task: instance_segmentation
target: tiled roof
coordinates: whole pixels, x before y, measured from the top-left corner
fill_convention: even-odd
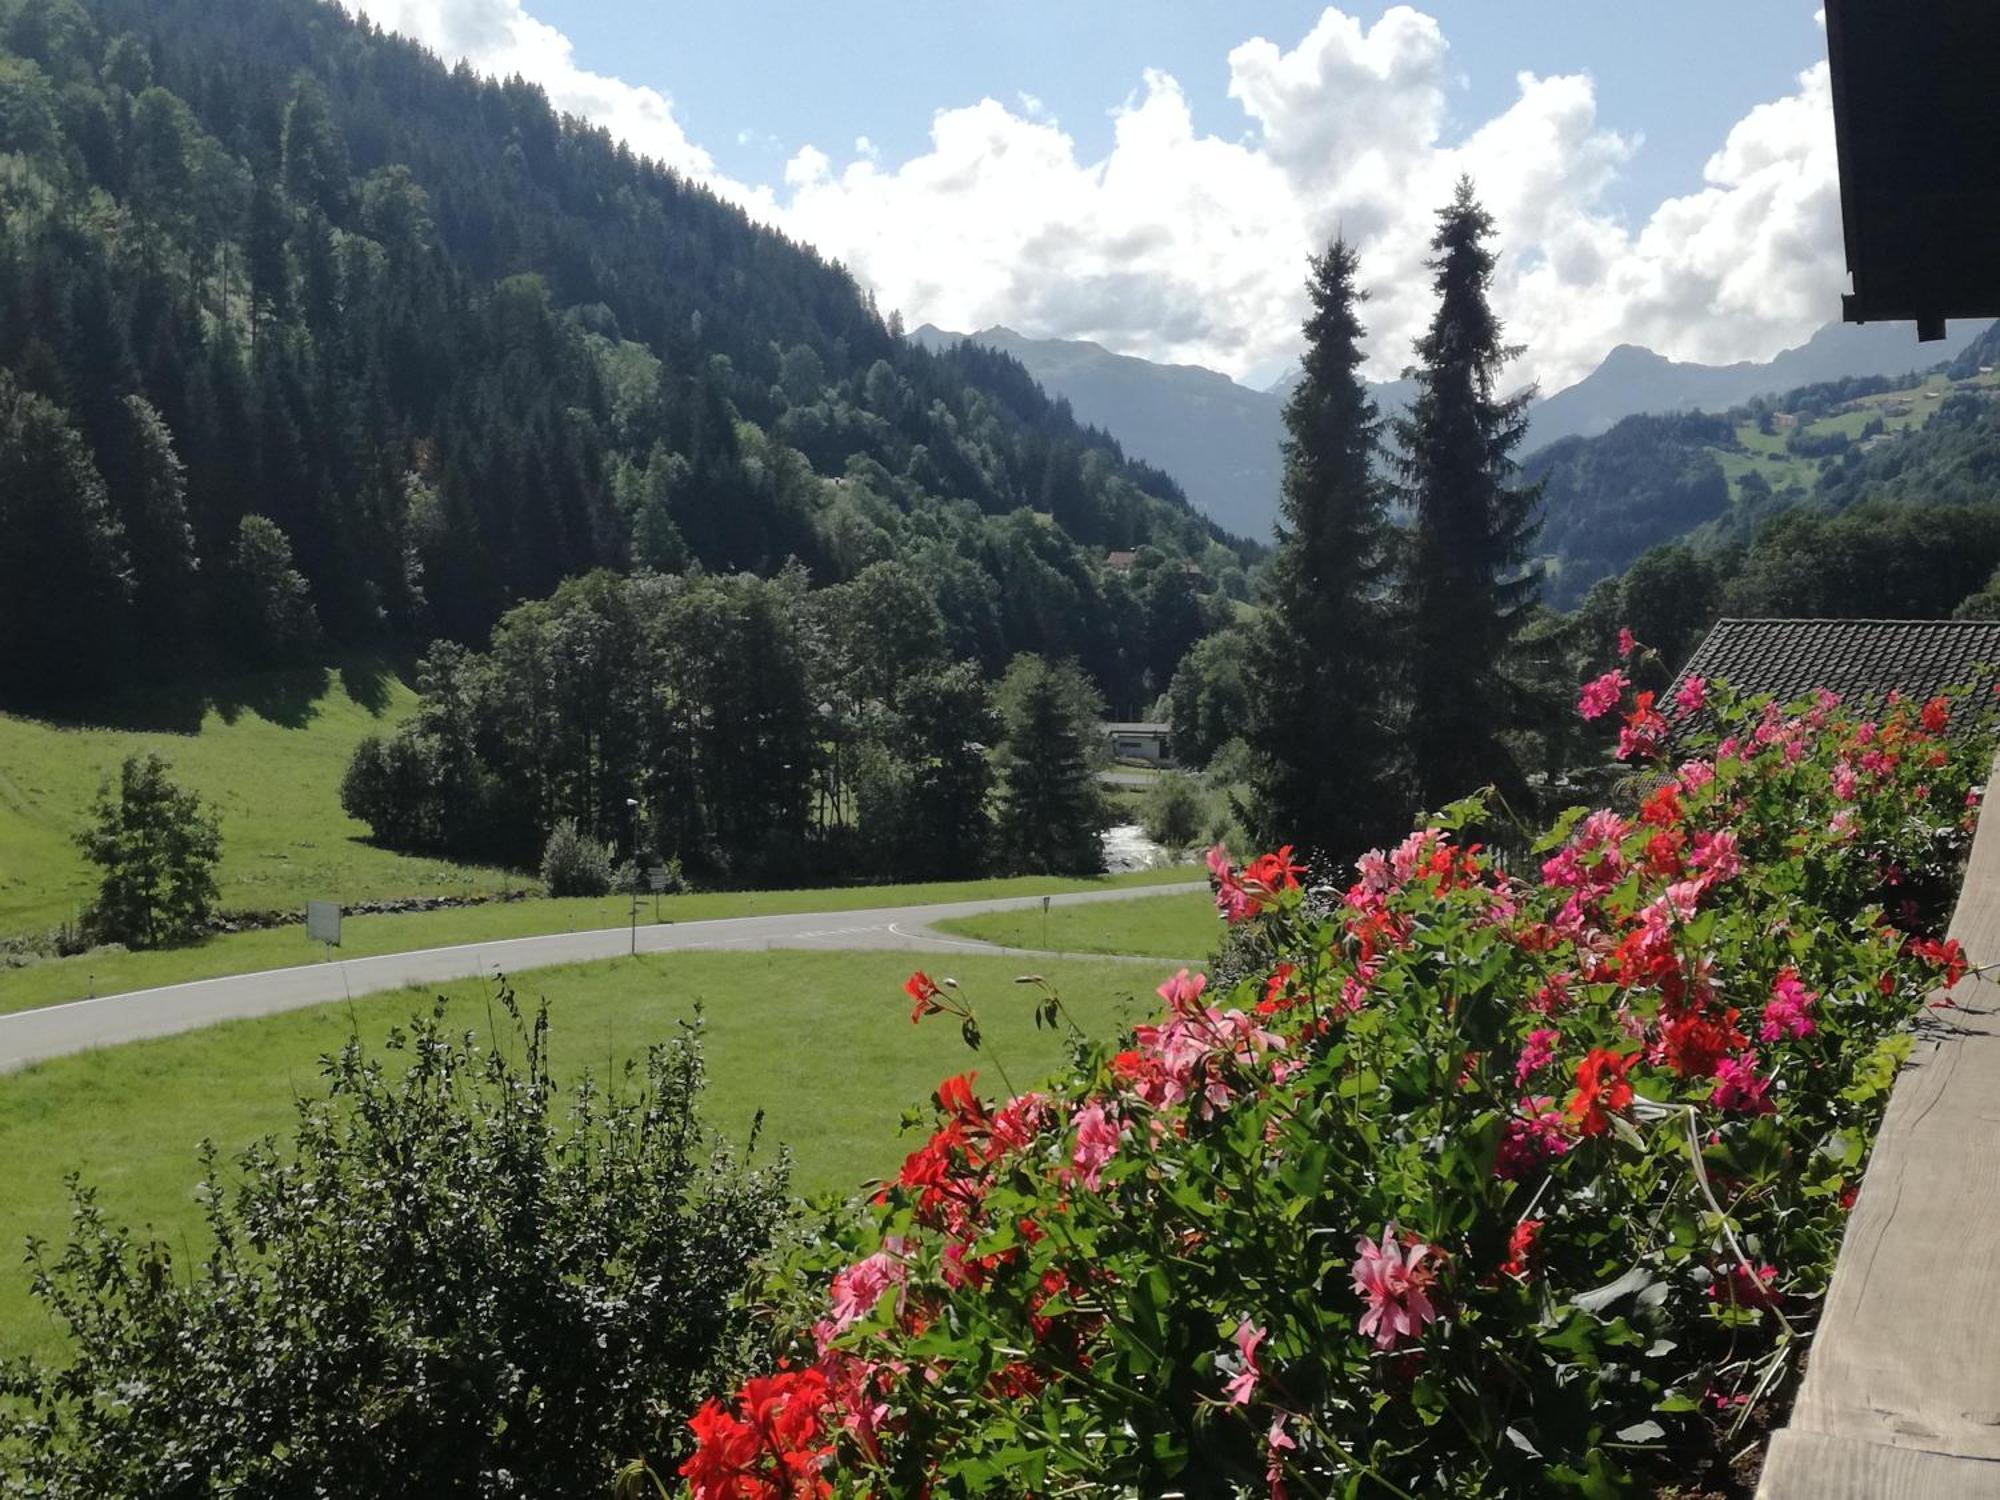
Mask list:
[[[1911,698],[1926,698],[1944,688],[1992,678],[2000,662],[2000,622],[1813,619],[1723,619],[1712,629],[1677,678],[1673,688],[1690,676],[1725,680],[1741,694],[1771,693],[1782,702],[1824,687],[1855,703],[1878,700],[1895,688]]]

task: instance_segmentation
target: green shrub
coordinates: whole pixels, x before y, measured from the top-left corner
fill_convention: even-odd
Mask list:
[[[694,1029],[654,1051],[617,1086],[560,1088],[549,1074],[546,1009],[525,1023],[504,990],[498,1005],[515,1024],[503,1050],[448,1031],[443,1002],[370,1057],[356,1041],[324,1061],[325,1097],[302,1104],[291,1151],[270,1140],[245,1152],[226,1175],[207,1146],[203,1195],[214,1248],[189,1268],[164,1243],[137,1241],[107,1223],[90,1190],[77,1187],[73,1239],[61,1254],[31,1246],[35,1291],[74,1340],[69,1362],[14,1365],[0,1380],[0,1495],[375,1499],[386,1496],[602,1497],[621,1456],[672,1453],[673,1423],[698,1393],[736,1368],[748,1324],[738,1293],[787,1220],[786,1165],[748,1170],[706,1139],[697,1111],[704,1066]]]
[[[1172,853],[1183,851],[1199,841],[1216,819],[1217,813],[1195,777],[1171,771],[1160,777],[1146,792],[1140,807],[1140,822],[1148,838]]]
[[[610,847],[581,833],[573,819],[562,819],[554,826],[544,847],[541,863],[541,876],[550,897],[585,897],[602,896],[613,890],[618,874]],[[630,885],[637,875],[635,871],[628,874],[626,884]]]

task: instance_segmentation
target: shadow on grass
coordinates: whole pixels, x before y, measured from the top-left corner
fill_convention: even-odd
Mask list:
[[[338,669],[342,687],[349,698],[373,717],[382,717],[391,702],[390,684],[403,675],[382,658],[368,658],[359,660],[351,659],[343,662]]]
[[[87,701],[18,702],[0,705],[58,727],[184,734],[198,733],[208,712],[213,711],[227,724],[234,724],[247,712],[286,729],[305,728],[316,716],[336,674],[345,695],[372,717],[382,717],[391,706],[393,685],[411,680],[402,664],[384,657],[348,657],[333,668],[322,665],[243,672],[189,670],[120,689]]]
[[[225,724],[234,724],[245,710],[281,727],[289,729],[304,728],[319,712],[319,701],[326,693],[331,676],[328,668],[318,666],[258,673],[217,681],[209,694],[209,703]]]

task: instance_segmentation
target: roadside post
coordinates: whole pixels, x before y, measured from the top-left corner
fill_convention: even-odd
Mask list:
[[[657,925],[660,919],[659,910],[659,897],[668,884],[668,871],[665,865],[653,865],[648,868],[647,873],[648,882],[654,898],[654,920]]]
[[[1046,952],[1049,946],[1049,912],[1051,904],[1051,896],[1045,895],[1041,898],[1043,921],[1043,947]]]
[[[626,797],[626,804],[631,822],[632,856],[635,863],[639,850],[639,840],[638,835],[640,803],[636,797]],[[639,891],[635,880],[630,889],[630,941],[629,956],[636,957],[636,928]]]

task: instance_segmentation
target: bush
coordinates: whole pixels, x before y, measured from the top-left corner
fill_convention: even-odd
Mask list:
[[[100,787],[92,824],[76,837],[87,858],[103,871],[98,895],[83,917],[93,940],[150,949],[199,937],[218,897],[214,872],[220,858],[221,838],[215,812],[169,778],[170,764],[154,753],[128,755],[122,764],[115,796],[108,781]]]
[[[602,1497],[619,1457],[673,1451],[674,1423],[701,1390],[736,1370],[748,1319],[738,1299],[752,1265],[786,1223],[786,1167],[746,1170],[706,1140],[696,1111],[704,1073],[695,1029],[650,1054],[621,1087],[560,1089],[549,1073],[546,1010],[524,1023],[504,990],[499,1004],[516,1026],[505,1051],[447,1031],[443,1002],[371,1058],[355,1041],[324,1062],[326,1097],[303,1105],[291,1152],[270,1141],[244,1152],[226,1178],[208,1146],[203,1192],[213,1250],[186,1274],[165,1244],[135,1242],[107,1223],[90,1190],[77,1188],[72,1241],[60,1256],[31,1245],[35,1292],[73,1336],[67,1361],[12,1366],[0,1384],[0,1491],[10,1495],[314,1497],[362,1500],[383,1496]]]
[[[1946,908],[1992,743],[1942,737],[1958,706],[1945,699],[1859,723],[1822,697],[1783,709],[1712,693],[1724,740],[1656,783],[1634,816],[1575,810],[1557,821],[1519,874],[1456,835],[1485,812],[1475,800],[1359,865],[1359,878],[1322,913],[1310,908],[1284,853],[1214,870],[1219,906],[1265,960],[1220,998],[1184,970],[1160,988],[1168,1013],[1117,1048],[1079,1048],[1079,1068],[1047,1090],[988,1105],[967,1074],[938,1088],[935,1131],[880,1198],[859,1206],[773,1290],[792,1299],[789,1362],[747,1394],[704,1406],[685,1473],[697,1500],[762,1490],[786,1462],[822,1462],[831,1494],[1587,1495],[1659,1488],[1736,1492],[1729,1463],[1784,1396],[1808,1342],[1875,1128],[1932,988],[1964,972],[1957,946],[1923,935]],[[919,1015],[947,1015],[979,1046],[974,997],[916,974],[909,985]],[[1623,749],[1648,755],[1667,726],[1647,697],[1627,717]]]
[[[573,819],[562,819],[553,828],[545,845],[541,862],[541,877],[551,897],[602,896],[612,891],[617,874],[610,847],[581,833]],[[635,872],[628,877],[628,884],[637,877]]]
[[[1199,841],[1218,816],[1195,778],[1181,773],[1169,773],[1160,777],[1146,792],[1140,807],[1140,820],[1147,837],[1171,853],[1183,851]]]

